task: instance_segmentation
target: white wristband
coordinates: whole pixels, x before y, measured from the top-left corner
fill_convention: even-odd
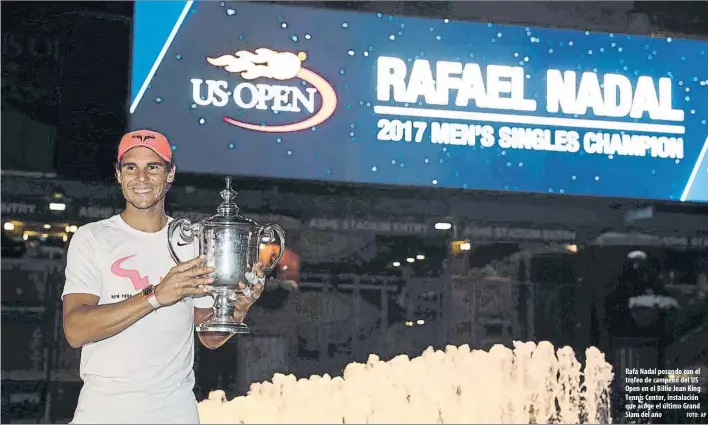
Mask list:
[[[146,298],[147,300],[153,308],[155,310],[163,306],[159,303],[159,302],[154,294]]]

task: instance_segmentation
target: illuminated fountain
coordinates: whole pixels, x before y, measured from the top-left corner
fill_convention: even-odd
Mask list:
[[[294,423],[304,424],[361,423],[396,423],[419,424],[444,423],[611,423],[609,392],[613,375],[611,366],[600,351],[593,347],[586,350],[584,370],[571,348],[565,347],[556,351],[551,343],[543,341],[537,345],[532,342],[515,342],[513,350],[497,344],[490,351],[472,350],[466,345],[458,347],[448,346],[444,352],[429,348],[416,358],[400,355],[385,363],[372,353],[366,364],[352,363],[345,368],[343,377],[317,376],[298,379],[292,375],[275,374],[272,381],[252,384],[248,395],[227,401],[223,391],[214,391],[198,405],[201,423],[255,424]]]

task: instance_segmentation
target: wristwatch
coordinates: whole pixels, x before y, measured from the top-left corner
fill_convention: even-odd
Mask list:
[[[150,304],[153,308],[153,309],[157,309],[161,307],[163,307],[162,306],[157,299],[155,294],[154,287],[153,285],[148,285],[147,287],[142,290],[142,295]]]

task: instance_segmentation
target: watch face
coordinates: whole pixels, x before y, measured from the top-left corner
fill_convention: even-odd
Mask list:
[[[151,285],[142,290],[142,295],[144,296],[148,296],[152,294],[153,292],[153,286]]]

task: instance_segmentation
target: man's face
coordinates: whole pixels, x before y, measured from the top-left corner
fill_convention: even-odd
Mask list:
[[[145,147],[136,147],[128,151],[123,157],[121,163],[116,171],[116,176],[125,198],[129,204],[138,209],[148,209],[156,205],[165,197],[169,185],[174,182],[175,167],[168,169],[164,160],[151,150]]]

